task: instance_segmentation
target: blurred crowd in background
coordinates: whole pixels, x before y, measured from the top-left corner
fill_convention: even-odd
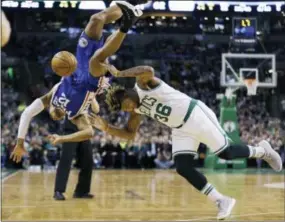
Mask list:
[[[197,40],[185,46],[170,39],[158,39],[145,47],[152,50],[145,50],[144,56],[149,59],[161,58],[161,54],[165,55],[163,60],[159,59],[156,69],[156,75],[190,96],[202,100],[219,115],[219,101],[215,98],[216,94],[223,91],[219,85],[220,55],[223,51],[223,47],[214,45],[210,46],[203,45]],[[159,123],[145,117],[135,140],[131,143],[119,140],[98,131],[92,140],[94,165],[95,168],[169,168],[173,166],[171,154],[171,130]],[[279,151],[284,161],[284,145],[279,134],[279,119],[271,117],[267,109],[266,100],[269,90],[259,90],[259,95],[252,97],[247,97],[244,91],[238,93],[238,109],[240,133],[242,141],[255,146],[260,140],[265,139],[269,140],[275,149]],[[2,165],[8,167],[15,165],[7,160],[16,142],[17,130],[21,113],[28,104],[21,99],[21,95],[13,87],[13,82],[9,78],[11,70],[7,69],[2,71],[3,80],[2,85],[2,102],[1,106],[2,126]],[[29,163],[54,166],[60,157],[60,146],[54,147],[47,141],[46,136],[60,128],[61,124],[50,120],[46,112],[32,121],[25,145],[29,153]],[[49,47],[53,44],[38,40],[42,47],[35,48],[26,44],[22,44],[25,48],[18,47],[19,56],[26,52],[25,56],[39,62],[45,61],[44,56],[52,55],[54,47]],[[119,52],[114,64],[121,68],[133,66],[135,62],[131,59],[134,50],[131,45],[125,44]],[[102,98],[101,103],[101,115],[118,126],[124,126],[128,118],[127,113],[109,113]],[[206,147],[201,144],[197,158],[197,165],[202,167],[206,154]],[[46,76],[50,77],[49,68],[47,67]],[[80,166],[79,162],[75,162],[75,166]],[[262,163],[258,162],[257,166],[261,167]],[[46,53],[40,53],[37,49],[41,50]],[[278,55],[282,58],[285,55]],[[41,92],[49,89],[45,88]],[[124,64],[126,60],[128,64]]]
[[[1,115],[1,131],[2,167],[26,167],[30,165],[39,165],[43,167],[55,167],[60,157],[61,145],[55,146],[51,145],[46,138],[50,133],[62,134],[62,122],[53,122],[46,111],[32,120],[26,140],[25,146],[29,153],[20,164],[15,164],[8,159],[15,145],[20,116],[24,109],[36,98],[47,92],[60,78],[53,73],[50,67],[50,60],[55,53],[62,50],[73,52],[76,48],[77,38],[82,30],[70,29],[68,35],[35,35],[27,34],[19,35],[14,33],[10,42],[3,50],[1,56],[3,67],[1,71],[2,82],[1,87],[2,92]],[[220,101],[216,99],[216,94],[225,92],[220,85],[221,54],[230,51],[229,43],[221,43],[203,40],[200,35],[183,42],[170,37],[158,35],[141,48],[137,43],[141,40],[125,41],[118,53],[109,59],[119,70],[143,64],[152,65],[156,71],[156,75],[177,89],[194,98],[199,99],[206,103],[219,117],[220,113],[219,105]],[[154,168],[167,169],[173,167],[171,152],[171,129],[155,121],[145,117],[134,141],[130,142],[122,141],[97,130],[92,140],[94,168]],[[237,106],[241,141],[256,146],[260,140],[267,139],[281,155],[284,163],[285,155],[285,148],[280,133],[280,119],[272,114],[270,107],[270,98],[274,90],[266,89],[258,89],[258,96],[247,97],[245,90],[237,91]],[[36,13],[33,18],[32,14],[22,21],[20,17],[15,14],[14,21],[19,32],[44,31],[63,32],[61,24],[67,21],[75,24],[77,20],[69,18],[57,24],[53,19],[43,22],[40,14]],[[124,126],[128,118],[128,113],[110,113],[104,103],[104,94],[98,98],[101,106],[100,115],[120,127]],[[276,53],[279,61],[285,61],[285,53],[284,44],[265,42],[261,47],[268,53]],[[201,144],[196,158],[198,167],[203,167],[207,151],[205,145]],[[142,20],[136,27],[147,33],[147,29],[159,30],[146,24],[157,23],[158,19],[148,18],[149,20]],[[192,23],[183,17],[169,23],[180,23],[172,26],[181,30],[192,27]],[[263,161],[248,160],[248,167],[263,167]],[[130,79],[119,82],[128,87],[133,87],[134,80]],[[284,30],[283,20],[279,21],[276,30]],[[78,162],[75,154],[74,167],[80,167],[80,162]],[[284,80],[284,71],[279,74]],[[81,28],[85,23],[81,20],[82,24],[77,24]],[[20,72],[25,71],[25,76]],[[161,25],[161,33],[164,30]],[[165,27],[169,31],[171,27]],[[162,19],[163,24],[167,21]]]

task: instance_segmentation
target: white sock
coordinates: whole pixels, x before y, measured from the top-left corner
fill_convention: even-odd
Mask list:
[[[250,153],[249,157],[251,158],[255,158],[259,159],[263,157],[265,153],[265,149],[262,147],[258,147],[250,146],[248,145],[250,152]]]
[[[203,188],[201,192],[206,195],[207,195],[210,200],[214,202],[216,202],[218,200],[222,199],[224,196],[215,189],[212,184],[207,183],[205,187]]]

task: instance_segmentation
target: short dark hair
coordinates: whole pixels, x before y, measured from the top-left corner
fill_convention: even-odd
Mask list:
[[[119,111],[121,108],[121,104],[126,92],[126,90],[123,86],[117,85],[113,85],[107,89],[107,92],[105,101],[107,104],[110,111]]]

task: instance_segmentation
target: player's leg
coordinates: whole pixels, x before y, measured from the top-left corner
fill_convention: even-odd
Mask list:
[[[122,11],[117,4],[102,11],[91,16],[89,21],[85,29],[85,34],[86,32],[87,36],[93,39],[97,40],[101,39],[104,25],[110,23],[119,19],[122,15]]]
[[[140,11],[135,10],[131,6],[117,3],[117,4],[121,9],[123,13],[122,25],[121,26],[119,30],[112,34],[112,35],[105,43],[103,47],[97,50],[90,60],[89,63],[89,70],[92,75],[96,77],[102,76],[106,73],[106,69],[104,65],[101,63],[104,63],[107,58],[115,53],[120,47],[129,29],[134,23],[142,14],[143,13],[139,10]]]
[[[266,161],[275,171],[280,172],[282,169],[282,160],[279,154],[273,149],[268,141],[264,140],[257,145],[259,146],[252,146],[244,144],[231,144],[224,150],[218,154],[219,157],[223,159],[230,160],[240,158],[249,158],[262,159]]]
[[[249,146],[249,145],[233,143],[227,136],[225,132],[220,125],[214,112],[210,109],[203,103],[199,102],[197,106],[204,115],[203,121],[205,125],[209,126],[205,129],[204,135],[208,135],[203,138],[205,144],[218,156],[223,159],[230,160],[240,158],[253,158],[262,159],[266,161],[274,170],[278,171],[282,171],[282,162],[281,158],[277,152],[273,150],[270,144],[265,140],[260,142],[258,146]]]
[[[85,33],[91,38],[98,40],[101,38],[104,25],[110,23],[119,19],[123,15],[122,11],[118,5],[114,5],[102,11],[91,16],[89,21],[85,29]],[[131,8],[132,4],[134,5],[139,4],[143,4],[147,2],[147,0],[132,0],[134,1],[129,0],[130,4],[128,4]]]
[[[194,157],[197,153],[196,152],[200,143],[200,142],[183,133],[179,130],[174,129],[172,137],[173,139],[173,152],[176,169],[178,174],[185,178],[187,181],[199,191],[206,196],[218,206],[219,211],[218,215],[218,219],[224,219],[229,216],[233,207],[235,203],[234,199],[227,197],[223,195],[214,188],[214,186],[207,182],[207,178],[201,173],[194,168]]]

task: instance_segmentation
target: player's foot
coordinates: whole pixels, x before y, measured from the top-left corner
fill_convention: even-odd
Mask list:
[[[123,32],[127,33],[128,31],[131,27],[138,19],[143,13],[140,9],[134,7],[134,6],[127,2],[123,1],[115,3],[121,8],[123,14],[121,28],[119,29]]]
[[[74,193],[73,196],[73,198],[80,198],[87,199],[91,199],[95,196],[89,193],[81,194]]]
[[[123,14],[124,15],[128,17],[131,16],[139,17],[143,15],[143,14],[142,10],[141,10],[133,5],[125,1],[120,1],[116,2],[116,3],[121,10],[122,10]]]
[[[232,198],[225,196],[224,197],[216,202],[217,206],[219,210],[217,217],[218,220],[223,220],[230,216],[231,213],[234,206],[235,206],[236,200]]]
[[[265,152],[264,156],[261,158],[264,160],[276,171],[279,172],[282,170],[282,160],[279,154],[271,147],[270,143],[265,140],[264,140],[259,143],[260,148],[261,147],[264,148]]]
[[[56,191],[54,194],[53,198],[56,200],[60,200],[61,201],[65,200],[65,198],[63,194],[63,193]]]

